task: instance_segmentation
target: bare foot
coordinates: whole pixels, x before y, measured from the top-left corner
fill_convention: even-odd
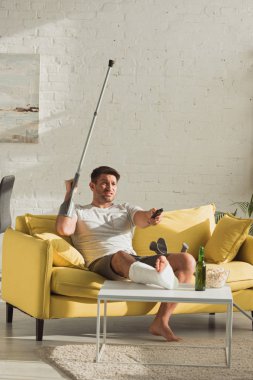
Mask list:
[[[164,325],[160,319],[155,319],[149,328],[149,332],[153,335],[159,336],[163,336],[168,342],[174,342],[172,341],[178,342],[182,340],[182,338],[178,337],[175,335],[174,334],[168,325]]]
[[[156,262],[156,266],[155,267],[157,271],[158,272],[162,272],[168,264],[168,262],[165,256],[159,256],[161,257],[157,258]]]

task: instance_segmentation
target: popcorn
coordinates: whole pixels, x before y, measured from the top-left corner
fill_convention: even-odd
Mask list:
[[[206,288],[220,288],[224,286],[229,274],[229,270],[225,270],[224,268],[218,267],[216,268],[208,268],[206,271]]]

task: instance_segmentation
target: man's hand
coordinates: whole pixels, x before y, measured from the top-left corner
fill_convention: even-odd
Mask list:
[[[152,217],[152,215],[158,210],[155,208],[150,209],[147,213],[148,213],[148,225],[156,225],[160,223],[161,219],[162,213],[159,215],[155,217]]]
[[[73,179],[68,179],[70,180],[65,180],[66,191],[65,200],[68,200],[70,196],[71,191],[73,182]],[[74,190],[74,193],[78,192],[77,191],[77,185]]]
[[[161,220],[162,214],[154,218],[152,218],[152,216],[157,209],[155,208],[153,208],[148,211],[137,211],[134,215],[134,221],[135,225],[141,228],[143,228],[147,227],[151,225],[155,225],[159,224]]]

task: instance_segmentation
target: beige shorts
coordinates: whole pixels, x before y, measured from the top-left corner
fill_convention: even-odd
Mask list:
[[[125,278],[117,274],[113,269],[111,265],[111,262],[113,254],[111,254],[102,257],[94,261],[89,265],[88,269],[93,272],[97,273],[106,278],[110,280],[117,280],[121,281],[125,279]],[[155,267],[156,261],[161,255],[143,256],[138,256],[130,254],[137,261],[143,262],[144,263],[153,267]],[[169,254],[165,255],[163,255],[163,256],[167,257]]]

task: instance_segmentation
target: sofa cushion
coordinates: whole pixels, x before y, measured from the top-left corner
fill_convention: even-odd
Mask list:
[[[57,294],[67,296],[79,297],[90,298],[97,298],[98,293],[104,282],[105,278],[95,273],[88,270],[84,270],[71,268],[61,267],[55,267],[52,272],[51,285],[51,292]]]
[[[67,296],[76,297],[91,298],[96,299],[99,291],[105,280],[105,278],[88,270],[75,269],[73,268],[55,267],[52,272],[51,289],[52,293]],[[247,289],[253,287],[253,266],[245,262],[234,261],[220,265],[214,264],[207,264],[207,268],[211,268],[220,266],[229,271],[229,276],[227,282],[227,284],[231,287],[232,291],[237,291]]]
[[[15,222],[15,230],[20,231],[18,232],[22,232],[28,235],[30,234],[30,232],[27,225],[25,218],[25,215],[21,215],[20,217],[20,215],[16,217]]]
[[[142,229],[137,227],[134,234],[133,243],[134,248],[138,255],[145,255],[154,254],[149,249],[149,245],[152,240],[157,241],[157,239],[161,237],[165,239],[169,252],[180,252],[182,244],[185,241],[189,246],[189,252],[192,253],[195,258],[197,258],[200,245],[205,245],[209,238],[210,238],[215,227],[215,216],[214,218],[215,207],[212,203],[211,205],[206,205],[195,208],[164,212],[162,216],[161,224],[144,229]]]
[[[30,234],[33,235],[37,233],[49,232],[56,233],[55,223],[56,221],[56,216],[54,215],[38,215],[28,214],[29,213],[25,214],[25,220],[29,230]]]
[[[225,215],[218,223],[211,237],[208,241],[205,247],[205,258],[207,262],[214,263],[223,263],[232,261],[238,253],[240,247],[246,239],[252,220],[250,219],[245,219],[237,218],[232,215]]]
[[[30,235],[34,236],[34,235],[43,233],[48,232],[58,235],[56,229],[55,222],[56,224],[56,215],[41,215],[25,214],[25,221],[29,231]],[[71,238],[67,236],[60,236],[70,244],[72,244]]]
[[[230,286],[232,291],[237,291],[247,289],[253,287],[253,265],[249,264],[245,262],[237,261],[231,261],[231,262],[219,264],[206,264],[207,268],[210,268],[221,267],[229,271],[229,275],[226,283]]]
[[[238,254],[235,259],[238,261],[243,261],[253,265],[253,236],[249,235],[248,235],[246,239],[240,248]]]
[[[85,267],[85,262],[83,257],[79,251],[78,251],[71,245],[66,241],[57,235],[50,233],[46,233],[36,234],[34,236],[43,240],[49,240],[53,251],[53,265],[60,267],[74,267],[84,269]]]

